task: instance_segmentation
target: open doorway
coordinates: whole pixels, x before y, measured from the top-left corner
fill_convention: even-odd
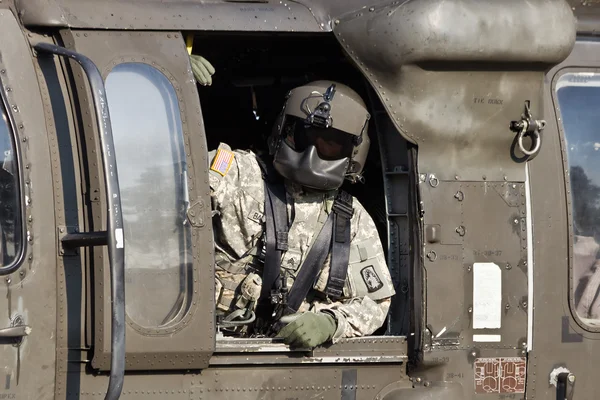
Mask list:
[[[274,34],[248,33],[243,35],[230,33],[202,33],[195,35],[193,54],[201,55],[210,61],[216,70],[211,86],[198,86],[209,151],[215,149],[221,142],[226,143],[233,149],[249,149],[258,154],[267,153],[267,141],[277,116],[280,112],[286,95],[290,89],[315,80],[325,79],[337,81],[349,86],[363,98],[371,115],[369,130],[371,144],[364,171],[365,182],[356,184],[344,183],[342,188],[357,198],[371,216],[376,226],[385,254],[388,254],[388,223],[382,166],[374,115],[376,111],[371,103],[368,83],[343,53],[338,43],[331,34]],[[374,334],[379,335],[389,332],[387,323]]]

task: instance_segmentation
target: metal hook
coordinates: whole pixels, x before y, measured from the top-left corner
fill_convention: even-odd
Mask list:
[[[533,145],[533,149],[529,150],[526,149],[523,144],[523,138],[526,133],[527,129],[525,126],[518,134],[518,143],[520,151],[525,154],[529,156],[536,154],[539,150],[541,146],[541,138],[538,130],[531,132]]]
[[[511,121],[509,128],[512,132],[517,132],[517,139],[519,148],[521,152],[528,156],[532,156],[539,152],[541,145],[541,139],[540,132],[545,128],[546,120],[537,120],[533,118],[530,108],[530,101],[526,99],[524,106],[524,110],[520,121]],[[532,135],[532,148],[528,151],[523,144],[523,137],[527,134]]]

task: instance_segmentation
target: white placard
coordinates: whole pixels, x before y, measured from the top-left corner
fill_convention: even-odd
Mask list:
[[[123,240],[123,230],[124,229],[120,228],[115,229],[116,248],[123,248],[124,245]]]
[[[502,290],[502,277],[501,268],[494,263],[475,263],[473,266],[473,329],[496,329],[501,328]]]
[[[501,342],[501,335],[483,334],[477,334],[473,335],[473,342]]]

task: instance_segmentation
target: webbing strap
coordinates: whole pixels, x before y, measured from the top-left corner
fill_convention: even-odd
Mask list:
[[[306,297],[309,291],[313,286],[318,274],[326,259],[330,249],[333,225],[333,212],[328,217],[323,227],[311,247],[308,254],[301,267],[288,296],[287,306],[284,314],[292,314],[296,312]]]
[[[349,256],[351,227],[350,223],[353,212],[352,203],[352,196],[341,190],[334,200],[331,212],[311,247],[288,294],[284,314],[296,313],[300,306],[313,286],[323,265],[330,251],[332,252],[330,273],[326,289],[326,293],[334,299],[339,299],[343,293],[343,288],[346,280]],[[263,272],[261,292],[257,305],[256,317],[264,323],[270,319],[276,307],[271,300],[272,290],[278,289],[282,256],[283,252],[288,250],[288,225],[286,195],[284,185],[265,180],[265,209],[266,225],[265,248],[265,260]]]
[[[326,294],[333,299],[336,300],[342,297],[344,287],[347,275],[350,249],[351,219],[353,214],[352,201],[352,196],[343,191],[340,191],[334,202],[333,207],[334,221],[333,238],[331,252],[332,253],[329,277],[326,289]]]
[[[301,267],[289,294],[285,314],[295,313],[298,309],[314,284],[330,250],[332,252],[329,278],[325,292],[334,299],[338,299],[342,296],[347,274],[350,246],[350,224],[353,213],[352,202],[352,196],[341,190],[334,200],[332,211],[329,215],[325,224],[312,245],[306,258]]]
[[[262,284],[261,291],[257,306],[257,314],[260,319],[268,319],[272,313],[273,309],[270,299],[271,292],[279,278],[282,256],[282,252],[287,250],[287,237],[288,231],[287,212],[285,196],[285,188],[281,185],[269,184],[265,180],[265,201],[266,233],[265,244],[266,252],[262,278]]]

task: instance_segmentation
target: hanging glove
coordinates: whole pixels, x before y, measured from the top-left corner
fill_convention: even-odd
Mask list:
[[[306,313],[293,315],[288,318],[285,317],[281,320],[290,319],[294,319],[279,331],[277,338],[283,338],[285,343],[294,347],[313,348],[321,344],[326,342],[332,338],[337,328],[336,323],[333,317],[327,314],[323,313],[306,312]]]
[[[194,76],[197,82],[204,86],[210,86],[212,83],[212,76],[215,72],[215,70],[211,63],[203,57],[198,55],[191,55],[190,60]]]

